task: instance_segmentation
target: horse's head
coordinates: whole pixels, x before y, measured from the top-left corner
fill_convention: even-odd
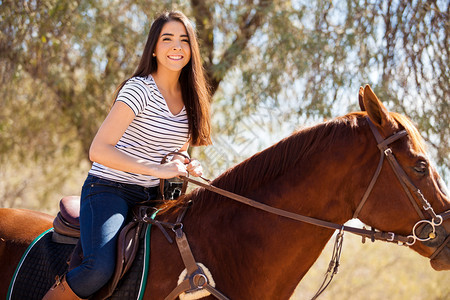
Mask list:
[[[359,213],[358,218],[365,223],[383,231],[389,231],[408,236],[409,240],[408,245],[414,250],[425,257],[429,257],[432,267],[437,270],[450,270],[450,251],[449,244],[450,222],[450,201],[446,187],[425,153],[425,147],[419,132],[407,118],[399,114],[389,113],[385,106],[381,103],[370,87],[367,85],[360,89],[359,99],[361,108],[366,111],[369,119],[368,123],[372,129],[381,152],[382,159],[386,157],[379,176],[364,206]]]

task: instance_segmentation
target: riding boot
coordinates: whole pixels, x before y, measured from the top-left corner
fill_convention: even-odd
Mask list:
[[[61,278],[57,277],[55,284],[51,287],[45,295],[42,300],[83,300],[77,296],[72,290],[69,286],[66,280],[66,279],[65,275]]]

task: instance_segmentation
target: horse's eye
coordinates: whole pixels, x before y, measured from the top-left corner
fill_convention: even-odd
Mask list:
[[[419,161],[414,168],[415,172],[416,172],[421,175],[423,175],[427,173],[428,169],[428,164],[424,161]]]

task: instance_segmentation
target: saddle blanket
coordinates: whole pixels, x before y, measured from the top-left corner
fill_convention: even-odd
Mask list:
[[[53,227],[36,238],[25,252],[17,267],[10,284],[6,300],[41,300],[50,287],[54,284],[56,276],[61,276],[67,272],[68,266],[67,262],[73,251],[75,245],[57,243],[52,240]],[[149,259],[150,245],[150,226],[147,226],[145,234],[142,235],[134,262],[130,269],[118,283],[114,292],[109,299],[119,300],[141,300],[144,294],[147,276]]]

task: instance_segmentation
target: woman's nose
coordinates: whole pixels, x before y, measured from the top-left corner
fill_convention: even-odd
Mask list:
[[[175,41],[173,45],[173,50],[180,50],[182,49],[181,42],[179,41]]]

